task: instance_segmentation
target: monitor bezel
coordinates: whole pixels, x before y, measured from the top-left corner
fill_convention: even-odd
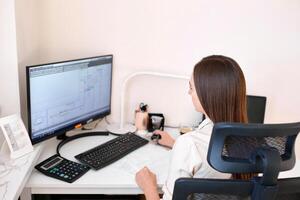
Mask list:
[[[110,114],[111,114],[112,92],[112,88],[113,66],[113,57],[112,53],[107,55],[95,56],[69,60],[39,64],[35,65],[26,66],[26,85],[27,93],[26,91],[27,101],[27,113],[28,125],[27,123],[29,137],[33,145],[41,142],[51,138],[65,134],[66,132],[71,130],[75,128],[75,126],[79,124],[84,125],[91,122],[104,117]],[[107,56],[111,56],[111,75],[110,82],[111,80],[110,86],[111,84],[110,91],[110,97],[109,110],[100,114],[97,114],[87,118],[78,121],[57,130],[52,133],[54,134],[45,135],[44,137],[38,138],[33,139],[32,135],[31,118],[31,103],[30,88],[30,84],[29,69],[30,69],[47,65],[56,64],[66,63],[70,62],[79,61],[87,59],[100,58],[105,57],[109,57]]]

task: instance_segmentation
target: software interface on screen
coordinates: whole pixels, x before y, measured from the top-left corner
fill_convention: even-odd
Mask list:
[[[32,139],[40,138],[50,134],[59,129],[94,116],[100,113],[104,113],[110,111],[111,95],[111,90],[112,56],[107,56],[105,57],[101,57],[67,62],[40,66],[29,68],[30,91],[31,125]]]

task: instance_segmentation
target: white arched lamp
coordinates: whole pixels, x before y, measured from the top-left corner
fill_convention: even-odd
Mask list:
[[[147,75],[152,76],[164,77],[168,78],[181,79],[188,80],[191,78],[187,76],[186,76],[170,74],[166,73],[162,73],[147,71],[139,71],[141,72],[136,72],[128,76],[124,81],[122,85],[121,96],[121,103],[120,120],[120,124],[112,124],[108,125],[107,130],[110,132],[117,134],[124,134],[130,132],[134,132],[136,131],[136,127],[133,125],[124,123],[124,103],[125,105],[124,99],[125,101],[126,88],[128,81],[137,76]]]

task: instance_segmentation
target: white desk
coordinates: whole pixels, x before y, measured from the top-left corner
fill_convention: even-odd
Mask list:
[[[300,177],[300,160],[298,160],[300,159],[296,160],[296,163],[293,169],[288,171],[282,172],[279,173],[279,178],[287,178]]]
[[[39,157],[42,151],[42,147],[40,146],[36,146],[38,147],[35,147],[34,151],[17,159],[13,160],[10,161],[10,164],[6,165],[6,167],[2,166],[0,166],[0,199],[3,200],[17,200],[19,197],[27,181],[31,174],[31,172]]]
[[[150,143],[133,152],[116,162],[104,168],[97,171],[91,170],[78,180],[71,184],[60,181],[46,176],[42,174],[34,169],[31,176],[26,185],[26,192],[33,194],[141,194],[142,192],[137,185],[135,181],[135,172],[144,165],[149,166],[152,171],[157,174],[159,188],[161,188],[166,178],[169,165],[170,151],[169,149]],[[75,155],[109,140],[116,136],[94,136],[92,137],[82,138],[71,142],[62,147],[61,152],[62,155],[67,158],[75,161],[74,156]],[[56,148],[58,142],[56,139],[52,139],[44,143],[45,149],[38,162],[39,162],[55,154]],[[280,173],[280,178],[293,177],[300,177],[300,160],[298,160],[293,170],[286,172]],[[173,129],[165,129],[170,132],[171,132],[175,135],[179,135],[178,131]],[[28,194],[26,199],[30,199]]]
[[[63,182],[44,175],[34,169],[30,178],[26,185],[27,192],[34,194],[141,194],[142,192],[137,185],[135,181],[135,172],[144,166],[148,166],[157,175],[158,185],[161,188],[166,178],[168,169],[170,155],[171,151],[168,149],[150,142],[150,143],[142,147],[116,162],[104,168],[97,171],[93,170],[88,171],[87,173],[72,184]],[[84,151],[114,138],[115,136],[109,135],[111,136],[95,136],[77,139],[63,146],[61,150],[61,155],[71,160],[76,161],[74,156]],[[56,153],[57,140],[53,138],[45,143],[44,151],[38,162],[40,162]],[[174,135],[179,135],[179,131],[175,130],[165,129],[168,131],[172,131]]]

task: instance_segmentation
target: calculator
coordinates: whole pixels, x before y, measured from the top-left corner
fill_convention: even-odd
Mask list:
[[[47,176],[48,176],[70,183],[72,183],[86,173],[90,168],[90,167],[85,165],[68,160],[56,154],[56,155],[52,156],[35,166],[36,169]]]

